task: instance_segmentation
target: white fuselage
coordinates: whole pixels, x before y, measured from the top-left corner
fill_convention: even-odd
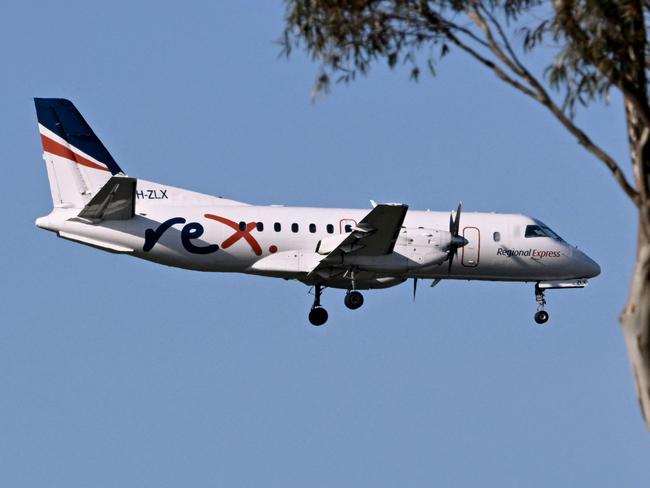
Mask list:
[[[238,272],[300,280],[312,284],[323,282],[329,286],[347,288],[350,280],[333,277],[329,279],[309,274],[324,257],[320,247],[348,232],[368,213],[368,209],[319,208],[272,206],[255,206],[150,182],[139,180],[137,185],[136,216],[128,220],[105,221],[94,224],[75,219],[79,209],[56,208],[49,216],[37,219],[37,226],[56,232],[62,237],[114,252],[126,253],[161,264],[195,270],[217,272]],[[449,227],[449,212],[408,210],[392,254],[385,257],[355,257],[339,265],[353,267],[358,270],[357,288],[380,288],[395,285],[409,278],[527,281],[557,280],[589,278],[599,273],[599,266],[583,253],[559,238],[545,236],[526,237],[528,226],[544,225],[539,221],[523,215],[463,212],[459,232],[469,242],[459,250],[450,271],[446,261],[436,254],[435,243],[439,233]]]

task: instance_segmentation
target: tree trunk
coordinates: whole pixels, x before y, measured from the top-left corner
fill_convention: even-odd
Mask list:
[[[633,274],[629,298],[621,316],[620,321],[627,347],[634,375],[640,407],[647,427],[650,429],[650,243],[642,228],[640,228],[636,261]]]
[[[650,130],[646,127],[633,104],[626,100],[625,104],[630,152],[636,186],[639,193],[639,220],[637,252],[628,301],[620,317],[620,321],[627,347],[636,385],[638,398],[646,427],[650,430],[650,208],[648,195],[650,168]],[[644,92],[642,99],[647,102]]]

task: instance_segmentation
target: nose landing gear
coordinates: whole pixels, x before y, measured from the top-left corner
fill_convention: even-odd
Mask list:
[[[549,318],[549,314],[545,311],[543,310],[539,310],[541,311],[536,312],[534,318],[536,323],[541,325],[547,322]]]
[[[535,297],[538,304],[538,311],[534,314],[534,319],[536,323],[541,325],[546,323],[549,318],[549,314],[543,309],[546,304],[545,295],[543,290],[539,288],[539,284],[535,284]]]
[[[326,310],[321,306],[320,301],[321,296],[322,292],[322,285],[315,285],[315,293],[314,302],[308,316],[311,324],[315,326],[322,326],[326,322],[328,318],[328,314]]]

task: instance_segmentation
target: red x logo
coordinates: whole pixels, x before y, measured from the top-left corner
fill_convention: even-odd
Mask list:
[[[223,217],[211,214],[205,214],[204,217],[215,220],[228,226],[235,230],[235,233],[226,239],[221,245],[221,249],[226,249],[234,244],[242,238],[246,240],[255,254],[259,256],[262,255],[262,249],[256,239],[249,233],[256,228],[256,222],[245,223],[245,230],[240,230],[240,224],[231,220],[227,219]]]

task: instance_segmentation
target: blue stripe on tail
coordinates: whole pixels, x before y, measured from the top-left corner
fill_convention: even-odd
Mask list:
[[[113,175],[123,172],[119,166],[82,116],[73,103],[66,99],[50,98],[34,98],[39,123],[65,140],[71,145],[75,147],[106,165]]]

